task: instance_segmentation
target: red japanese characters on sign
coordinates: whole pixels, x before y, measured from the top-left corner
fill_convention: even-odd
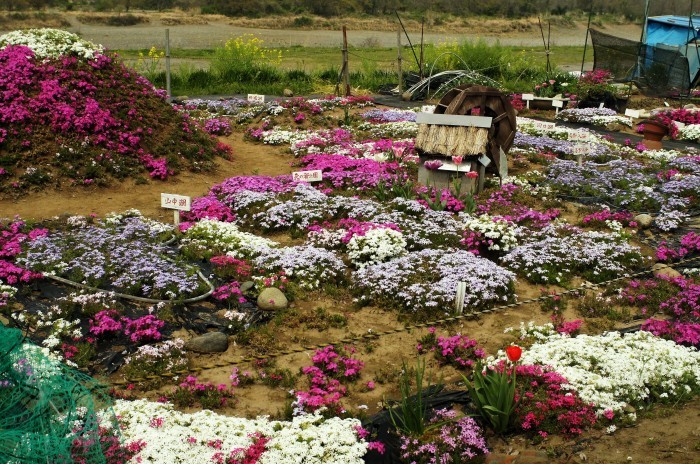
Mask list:
[[[178,210],[183,211],[190,211],[191,207],[191,198],[187,196],[177,195],[173,194],[161,193],[161,207],[165,208]]]
[[[322,180],[322,170],[312,170],[310,171],[303,171],[293,172],[292,175],[294,181],[317,182]]]

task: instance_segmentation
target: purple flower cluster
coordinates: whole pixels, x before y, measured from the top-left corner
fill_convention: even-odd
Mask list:
[[[395,308],[419,318],[424,318],[453,312],[458,282],[465,282],[467,286],[464,299],[464,311],[478,310],[491,307],[496,304],[510,301],[514,298],[513,289],[515,275],[490,261],[462,250],[444,250],[427,249],[417,252],[413,252],[385,263],[369,265],[354,272],[351,279],[362,302]]]
[[[458,462],[469,462],[478,456],[485,455],[489,453],[483,433],[475,420],[470,417],[464,417],[456,419],[457,415],[455,411],[442,409],[435,412],[435,416],[431,419],[430,423],[436,425],[443,423],[435,433],[430,434],[430,438],[424,440],[408,436],[401,436],[401,458],[407,462],[419,464],[432,464]]]
[[[593,282],[601,282],[642,265],[645,261],[638,248],[628,244],[620,236],[598,232],[582,232],[574,228],[561,228],[549,227],[534,235],[529,243],[517,247],[502,258],[501,262],[508,268],[523,276],[533,283],[558,284],[566,283],[575,275],[580,275]]]
[[[378,109],[371,109],[361,114],[362,118],[370,122],[375,123],[401,122],[406,121],[415,123],[417,114],[413,111],[392,110]]]
[[[98,287],[106,285],[120,291],[156,298],[171,299],[196,292],[201,285],[193,267],[176,264],[174,251],[156,242],[157,234],[139,218],[127,218],[121,227],[101,226],[90,226],[40,237],[30,243],[20,262],[31,270],[56,273],[75,281]]]
[[[341,259],[331,251],[310,246],[295,246],[276,249],[270,248],[262,251],[260,255],[252,261],[253,266],[261,269],[267,273],[276,273],[283,271],[289,280],[296,282],[302,288],[313,290],[328,284],[338,284],[345,280],[345,272],[347,268]]]
[[[208,133],[212,135],[223,136],[227,136],[232,133],[232,129],[230,124],[228,120],[223,118],[212,118],[207,120],[204,124],[203,129]]]

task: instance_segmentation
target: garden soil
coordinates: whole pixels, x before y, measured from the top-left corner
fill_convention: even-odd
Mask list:
[[[103,216],[110,212],[136,208],[149,217],[166,222],[172,217],[172,211],[160,209],[160,192],[194,196],[203,195],[214,185],[229,177],[243,175],[277,175],[291,172],[291,157],[283,148],[246,142],[240,132],[220,139],[234,148],[233,160],[218,160],[216,170],[206,173],[181,173],[169,182],[152,181],[141,185],[129,181],[103,189],[90,187],[29,194],[18,200],[0,199],[0,217],[20,216],[25,219],[39,220],[56,216],[78,214]],[[539,444],[528,442],[519,437],[489,438],[495,453],[517,454],[528,449],[544,450],[552,457],[550,462],[593,463],[700,463],[700,401],[696,400],[687,404],[655,407],[653,411],[636,411],[641,418],[634,427],[621,429],[611,436],[596,430],[574,440],[550,438]],[[348,293],[341,291],[338,296],[316,295],[292,302],[292,310],[299,314],[312,314],[319,307],[332,314],[343,314],[348,320],[347,326],[339,329],[309,330],[305,323],[290,318],[288,326],[276,326],[259,343],[280,349],[310,344],[325,343],[355,335],[392,329],[397,326],[396,315],[373,306],[356,310]],[[399,398],[396,387],[403,360],[414,358],[417,341],[426,331],[415,330],[391,335],[358,346],[366,363],[362,378],[375,380],[377,388],[372,392],[353,387],[347,404],[351,409],[366,405],[369,416],[380,410],[384,398]],[[453,332],[461,332],[479,341],[492,354],[510,340],[503,329],[531,320],[540,323],[548,322],[547,317],[538,306],[531,304],[448,327]],[[273,389],[259,384],[237,390],[238,403],[224,412],[251,417],[261,414],[277,414],[283,407],[287,395],[285,389]],[[243,348],[234,344],[222,355],[202,355],[194,360],[195,365],[207,365],[210,361],[241,359]],[[310,362],[310,351],[278,358],[278,367],[288,368],[293,372]],[[441,368],[429,362],[429,370],[452,388],[456,388],[461,377],[450,368]],[[204,370],[200,376],[201,380],[226,383],[231,368]],[[520,300],[539,296],[539,288],[521,282],[516,289]],[[146,394],[155,400],[161,392],[153,391]],[[575,319],[576,314],[565,314],[567,319]],[[442,327],[437,333],[445,334],[448,328]],[[183,328],[182,338],[191,337]]]

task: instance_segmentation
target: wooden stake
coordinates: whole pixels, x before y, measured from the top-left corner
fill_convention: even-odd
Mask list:
[[[347,35],[346,26],[343,26],[342,30],[343,34],[343,48],[342,52],[343,56],[343,82],[345,95],[346,97],[351,95],[350,85],[348,56],[348,52]]]
[[[397,31],[397,46],[398,50],[397,57],[398,86],[399,95],[403,95],[403,90],[402,67],[402,55],[401,32],[400,27]]]

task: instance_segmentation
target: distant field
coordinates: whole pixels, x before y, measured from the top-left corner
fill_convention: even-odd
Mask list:
[[[340,66],[342,62],[340,49],[327,47],[310,47],[295,46],[282,49],[282,59],[280,67],[287,70],[302,70],[308,73]],[[397,48],[380,48],[372,47],[370,48],[351,48],[349,57],[351,69],[361,70],[371,67],[384,70],[396,70]],[[171,65],[173,70],[177,70],[178,66],[184,65],[202,69],[207,69],[213,56],[213,49],[171,49]],[[584,46],[559,46],[552,48],[550,58],[552,65],[567,70],[580,68]],[[546,64],[546,55],[542,47],[507,47],[518,53],[523,53],[535,64]],[[115,50],[128,63],[133,63],[138,60],[139,53],[148,54],[148,49],[142,50]],[[401,51],[405,66],[415,66],[413,55],[409,47],[406,47]],[[592,63],[593,55],[591,48],[587,50],[587,64]],[[163,59],[158,66],[164,66]]]

